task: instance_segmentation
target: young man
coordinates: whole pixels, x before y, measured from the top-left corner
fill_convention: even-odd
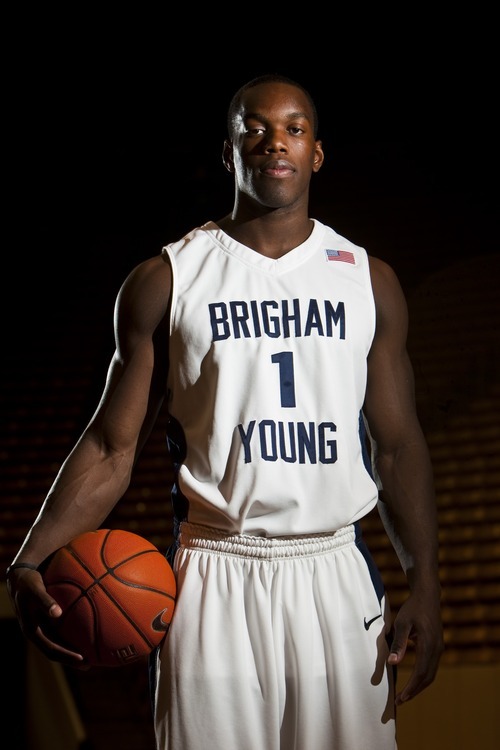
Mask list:
[[[233,212],[198,228],[134,269],[125,281],[116,301],[116,346],[103,396],[91,421],[61,469],[38,516],[6,576],[24,633],[50,658],[78,667],[85,655],[69,653],[44,635],[43,618],[60,616],[60,607],[46,592],[36,566],[79,533],[99,527],[128,486],[134,462],[166,397],[170,416],[168,439],[176,472],[172,496],[175,517],[177,600],[173,621],[156,659],[155,724],[159,750],[257,750],[387,750],[395,747],[395,706],[415,696],[434,680],[442,649],[437,562],[437,523],[431,464],[414,405],[412,372],[406,349],[407,311],[401,288],[391,269],[308,214],[310,180],[324,162],[314,103],[302,86],[280,75],[251,80],[233,96],[222,160],[236,182]],[[359,522],[377,504],[409,582],[409,595],[392,624],[381,581],[360,535]],[[393,669],[402,662],[409,639],[416,643],[416,664],[406,685],[394,696]],[[372,461],[367,457],[365,424],[371,437]]]

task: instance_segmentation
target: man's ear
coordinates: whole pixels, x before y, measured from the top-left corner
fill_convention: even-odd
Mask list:
[[[224,142],[222,156],[223,164],[230,173],[234,173],[233,148],[231,141],[230,142],[227,138]]]
[[[324,160],[324,153],[322,147],[322,140],[317,140],[315,147],[315,153],[313,161],[313,172],[318,172],[322,165]]]

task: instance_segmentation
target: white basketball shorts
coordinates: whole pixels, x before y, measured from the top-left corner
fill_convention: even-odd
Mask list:
[[[158,652],[156,665],[155,722],[158,750],[383,750],[396,750],[393,672],[387,666],[389,626],[385,595],[374,585],[372,569],[356,541],[355,527],[351,525],[331,534],[275,539],[226,534],[183,522],[174,564],[178,586],[178,596],[171,626]]]

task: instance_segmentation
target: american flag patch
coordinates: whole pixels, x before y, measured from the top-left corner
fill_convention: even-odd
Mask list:
[[[348,251],[340,251],[332,249],[325,249],[327,261],[338,261],[347,263],[351,264],[355,264],[355,259],[353,253]]]

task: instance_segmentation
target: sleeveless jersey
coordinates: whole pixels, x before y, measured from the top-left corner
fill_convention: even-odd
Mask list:
[[[367,373],[367,357],[375,332],[375,307],[366,252],[315,219],[309,239],[278,259],[270,259],[231,238],[211,221],[161,250],[171,266],[173,279],[170,324],[167,439],[175,470],[172,498],[175,520],[214,527],[230,533],[270,537],[331,532],[357,521],[375,506],[378,495],[366,452],[362,415]]]

